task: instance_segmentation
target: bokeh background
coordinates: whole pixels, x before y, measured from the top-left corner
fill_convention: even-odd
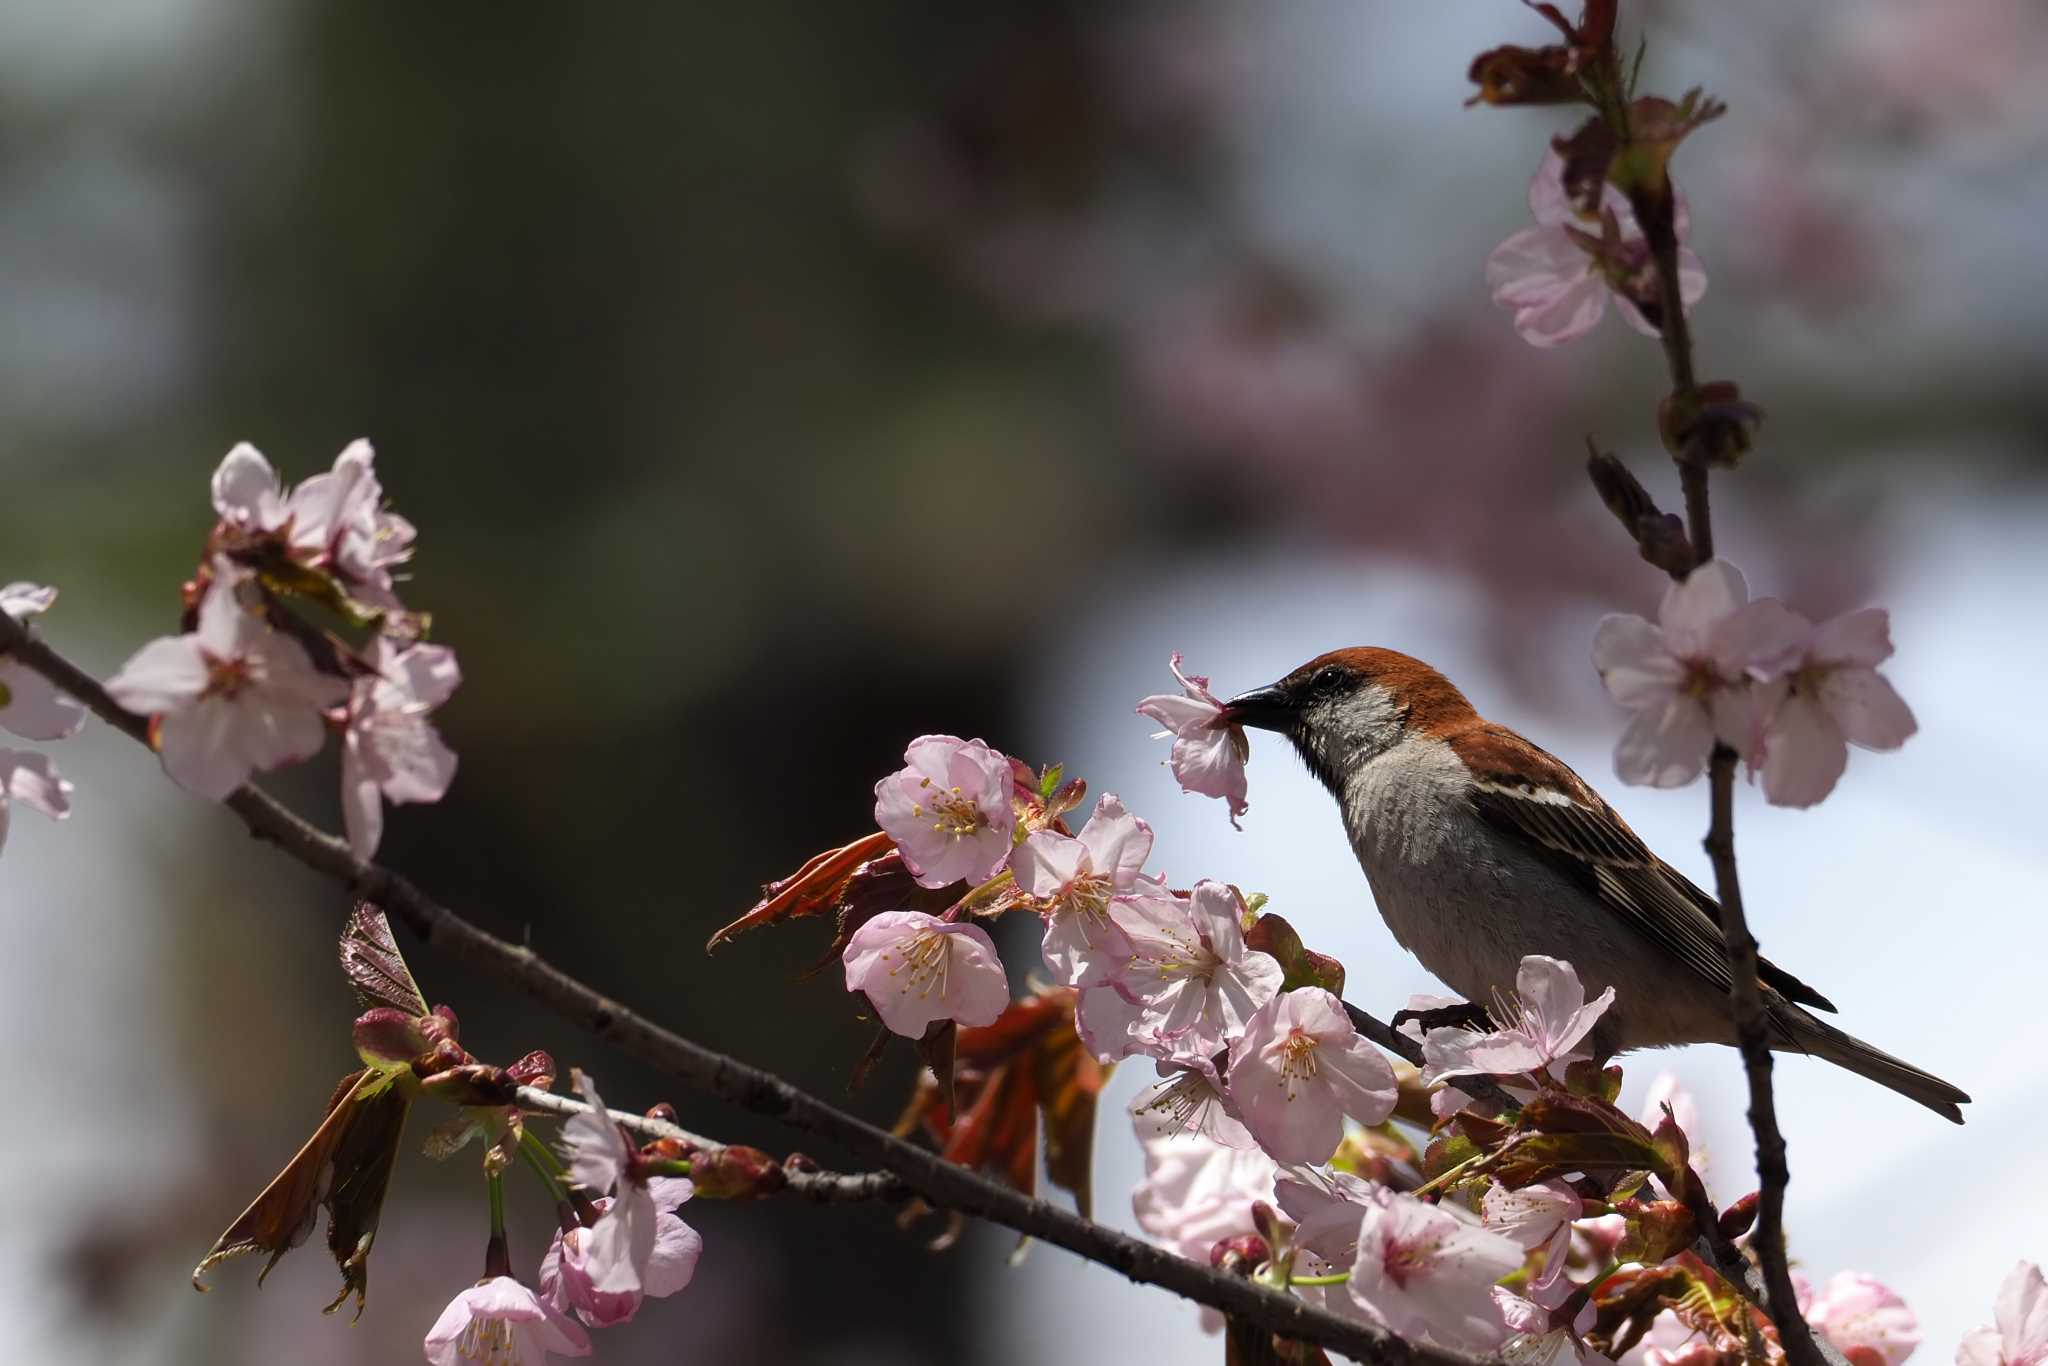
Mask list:
[[[1598,782],[1618,725],[1586,657],[1601,612],[1650,609],[1660,589],[1580,482],[1588,433],[1677,501],[1653,434],[1659,353],[1616,322],[1561,352],[1529,350],[1488,302],[1479,263],[1525,216],[1524,185],[1559,114],[1460,109],[1472,53],[1549,32],[1521,6],[1190,0],[562,8],[16,0],[0,7],[0,458],[6,578],[59,584],[47,636],[103,673],[166,629],[208,523],[206,475],[234,440],[252,439],[295,479],[367,434],[394,502],[423,529],[408,601],[430,610],[468,679],[442,721],[463,768],[444,804],[394,813],[383,852],[452,904],[687,1032],[835,1095],[866,1040],[830,980],[797,980],[821,935],[755,936],[706,961],[703,938],[811,852],[866,828],[873,784],[916,733],[953,730],[1082,774],[1153,822],[1164,869],[1254,887],[1350,966],[1353,997],[1384,1011],[1431,983],[1381,929],[1328,805],[1290,758],[1261,744],[1244,834],[1173,785],[1131,702],[1165,686],[1171,649],[1234,691],[1340,643],[1394,644],[1451,670],[1490,714],[1539,737]],[[1738,809],[1750,910],[1768,953],[1831,993],[1852,1030],[1946,1073],[1979,1098],[1962,1131],[1818,1063],[1781,1066],[1795,1253],[1813,1275],[1870,1269],[1910,1297],[1942,1362],[2017,1256],[2048,1257],[2038,990],[2048,949],[2040,788],[2048,513],[2045,14],[2028,0],[1879,1],[1809,13],[1748,1],[1623,7],[1650,35],[1648,89],[1705,83],[1732,105],[1677,161],[1711,288],[1696,314],[1705,374],[1735,377],[1770,413],[1758,451],[1717,493],[1723,551],[1811,616],[1885,602],[1921,733],[1898,757],[1860,756],[1820,810]],[[195,1297],[186,1268],[305,1136],[350,1056],[332,944],[344,901],[169,785],[135,749],[95,726],[57,756],[80,790],[67,824],[18,817],[0,866],[0,996],[17,1118],[0,1135],[13,1195],[0,1235],[1,1358],[31,1362],[401,1362],[480,1256],[485,1210],[473,1162],[402,1161],[359,1324],[319,1316],[335,1277],[316,1243],[257,1287],[241,1262]],[[606,1360],[831,1363],[1210,1361],[1191,1308],[1041,1248],[1014,1270],[996,1233],[931,1256],[880,1210],[693,1205],[709,1249],[693,1289],[599,1340]],[[415,969],[487,1057],[547,1046],[631,1106],[665,1094],[650,1076],[423,950]],[[1635,1090],[1667,1060],[1698,1090],[1722,1198],[1751,1182],[1734,1054],[1692,1050],[1632,1065]],[[1614,793],[1638,828],[1697,878],[1704,791]],[[1121,1075],[1104,1110],[1096,1176],[1103,1215],[1123,1223],[1138,1162],[1119,1107],[1142,1078]],[[688,1095],[671,1095],[693,1127],[786,1151],[791,1136]],[[332,757],[274,782],[301,808],[334,820]],[[887,1119],[912,1076],[906,1054],[850,1103]],[[538,1258],[549,1213],[521,1190],[514,1255]]]

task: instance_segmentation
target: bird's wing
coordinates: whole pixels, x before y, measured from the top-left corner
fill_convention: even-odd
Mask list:
[[[1472,802],[1481,817],[1508,836],[1535,846],[1555,867],[1594,893],[1598,900],[1724,994],[1732,986],[1716,901],[1655,855],[1607,803],[1562,762],[1507,729],[1486,724],[1454,734],[1448,741],[1476,776]],[[1817,992],[1774,965],[1760,961],[1759,978],[1788,999],[1831,1012],[1835,1007]]]

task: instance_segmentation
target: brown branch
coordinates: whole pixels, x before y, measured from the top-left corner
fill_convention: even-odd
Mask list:
[[[1734,848],[1733,793],[1737,753],[1717,741],[1710,763],[1710,825],[1703,843],[1713,867],[1726,953],[1732,978],[1731,1009],[1749,1087],[1749,1120],[1756,1139],[1760,1190],[1757,1223],[1752,1239],[1768,1294],[1770,1316],[1777,1326],[1792,1366],[1822,1366],[1826,1359],[1796,1306],[1783,1232],[1784,1196],[1789,1180],[1785,1141],[1777,1121],[1771,1080],[1770,1023],[1758,978],[1758,946],[1746,922]],[[1690,410],[1698,399],[1692,340],[1681,294],[1673,190],[1666,188],[1659,211],[1637,211],[1658,272],[1660,335],[1673,387],[1672,402]],[[1697,567],[1714,557],[1709,478],[1717,425],[1696,422],[1682,436],[1675,455],[1685,499],[1688,533]]]
[[[1378,1327],[1320,1309],[1293,1295],[1224,1274],[1025,1194],[913,1145],[792,1085],[778,1076],[679,1036],[545,962],[533,950],[493,936],[424,893],[398,872],[354,856],[346,842],[318,829],[255,787],[244,785],[224,800],[253,836],[385,910],[432,946],[504,978],[534,999],[674,1081],[832,1142],[886,1172],[932,1207],[981,1218],[1110,1268],[1137,1282],[1155,1285],[1287,1338],[1315,1343],[1360,1361],[1391,1366],[1476,1366],[1481,1357],[1408,1343]],[[0,612],[0,654],[10,655],[63,689],[131,738],[147,743],[147,721],[123,710],[97,681],[34,637],[23,625]]]

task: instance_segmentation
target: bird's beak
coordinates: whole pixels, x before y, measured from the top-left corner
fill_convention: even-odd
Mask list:
[[[1224,704],[1223,720],[1229,724],[1283,732],[1291,728],[1297,714],[1294,701],[1286,690],[1276,684],[1251,690],[1234,697]]]

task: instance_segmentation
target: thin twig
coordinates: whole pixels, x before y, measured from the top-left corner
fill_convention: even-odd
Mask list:
[[[1758,975],[1758,948],[1745,917],[1734,846],[1733,793],[1737,753],[1717,742],[1710,763],[1710,825],[1703,843],[1713,867],[1723,935],[1732,980],[1731,1009],[1748,1082],[1750,1123],[1755,1135],[1760,1186],[1757,1222],[1751,1242],[1761,1265],[1772,1317],[1793,1366],[1821,1366],[1826,1361],[1797,1306],[1783,1237],[1783,1206],[1789,1178],[1785,1140],[1777,1122],[1771,1078],[1770,1023]],[[1658,272],[1660,333],[1676,401],[1688,406],[1696,391],[1693,346],[1680,289],[1677,236],[1669,193],[1662,212],[1638,214]],[[1699,566],[1711,560],[1714,546],[1709,493],[1710,452],[1703,449],[1695,431],[1675,455],[1686,502],[1688,533]]]
[[[776,1193],[821,1203],[894,1202],[910,1197],[911,1191],[895,1174],[885,1171],[846,1173],[805,1169],[793,1165],[793,1161],[783,1163],[783,1184]],[[609,1109],[605,1112],[616,1124],[639,1136],[651,1140],[666,1139],[681,1143],[693,1150],[693,1158],[724,1146],[659,1118]],[[590,1112],[591,1106],[580,1100],[522,1085],[517,1092],[520,1107],[565,1118]]]
[[[547,963],[529,948],[498,939],[424,893],[399,873],[353,854],[346,842],[320,830],[257,788],[245,785],[224,800],[255,837],[384,909],[429,944],[503,978],[548,1007],[670,1079],[838,1144],[861,1161],[883,1169],[932,1207],[981,1218],[1114,1269],[1134,1281],[1155,1285],[1287,1338],[1318,1344],[1363,1362],[1400,1366],[1477,1366],[1482,1357],[1411,1344],[1373,1325],[1339,1316],[1290,1294],[1241,1280],[1101,1225],[958,1166],[803,1091],[778,1076],[679,1036]],[[7,654],[53,682],[131,738],[147,743],[147,722],[123,710],[98,682],[37,639],[25,627],[0,612],[0,654]]]

